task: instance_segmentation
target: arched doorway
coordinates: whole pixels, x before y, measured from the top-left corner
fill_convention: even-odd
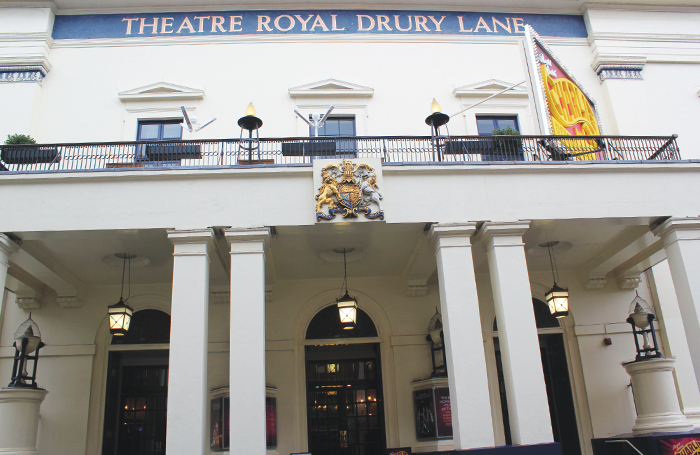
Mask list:
[[[168,358],[168,346],[170,334],[170,316],[166,313],[152,308],[133,313],[130,329],[125,336],[112,336],[109,351],[102,451],[102,455],[154,455],[165,454],[166,420],[167,414]]]
[[[533,298],[533,309],[538,333],[543,371],[547,393],[554,442],[561,442],[562,455],[581,455],[581,449],[571,384],[563,336],[563,330],[560,325],[559,320],[552,316],[546,303]],[[494,317],[493,327],[494,337],[493,338],[499,386],[499,391],[506,445],[512,444],[509,421],[506,392],[503,374],[499,342],[497,321]]]
[[[357,309],[357,324],[353,330],[344,330],[341,325],[336,306],[331,305],[318,312],[311,321],[306,331],[307,344],[305,348],[308,451],[316,455],[380,455],[386,447],[380,350],[377,330],[371,318],[361,309]],[[327,340],[336,340],[330,345]]]

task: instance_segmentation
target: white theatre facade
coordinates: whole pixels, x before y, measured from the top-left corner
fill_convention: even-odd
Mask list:
[[[0,398],[0,429],[0,453],[83,454],[255,454],[374,455],[393,448],[415,453],[491,448],[495,453],[594,455],[594,440],[643,431],[637,419],[642,397],[621,364],[636,359],[629,304],[638,296],[650,305],[660,352],[676,362],[661,399],[677,420],[654,424],[655,430],[690,435],[700,420],[700,152],[698,144],[700,56],[698,6],[604,5],[570,6],[562,0],[545,9],[504,2],[489,8],[403,3],[397,10],[349,9],[333,2],[314,10],[265,3],[258,12],[233,4],[203,8],[159,2],[150,9],[69,0],[47,4],[28,1],[0,7],[0,135],[29,134],[41,145],[3,146],[0,164],[0,381],[11,382],[16,329],[31,315],[46,345],[40,349],[36,382],[47,392],[34,419],[4,389]],[[130,330],[122,337],[111,335],[107,311],[121,296],[133,310]],[[568,289],[568,315],[555,319],[544,300],[553,283]],[[346,292],[358,302],[354,329],[341,326],[336,302]],[[552,87],[570,87],[577,114],[556,110]],[[425,117],[449,120],[432,136]],[[332,108],[314,139],[313,117]],[[509,128],[521,136],[491,134]],[[564,138],[569,134],[594,136],[587,140]],[[433,97],[442,105],[430,112]]]

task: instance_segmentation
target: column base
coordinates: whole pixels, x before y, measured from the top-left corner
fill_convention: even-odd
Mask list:
[[[675,359],[669,358],[661,358],[630,362],[622,365],[631,377],[638,416],[632,429],[633,435],[640,435],[659,432],[666,433],[676,433],[692,431],[694,427],[681,412],[673,376]]]
[[[689,423],[691,423],[696,429],[700,429],[700,408],[684,408],[683,411],[684,414]]]
[[[0,429],[0,455],[38,455],[36,444],[40,406],[48,392],[44,389],[22,388],[2,388],[0,392]]]
[[[680,413],[666,413],[662,414],[641,416],[637,418],[635,424],[632,429],[633,435],[639,435],[651,433],[664,432],[679,433],[693,431],[694,427],[692,423],[687,421],[686,417]]]

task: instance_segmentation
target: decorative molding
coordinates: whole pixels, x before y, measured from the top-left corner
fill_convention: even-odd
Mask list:
[[[639,274],[636,275],[628,276],[622,276],[618,277],[618,282],[620,289],[636,289],[641,282],[641,278]]]
[[[24,310],[29,310],[40,309],[42,305],[41,298],[40,294],[33,296],[27,296],[21,297],[17,296],[15,300],[18,307]]]
[[[410,284],[407,286],[406,295],[408,297],[421,297],[426,295],[427,293],[427,285],[423,284],[424,285],[414,285]]]
[[[186,99],[202,99],[204,96],[204,90],[178,85],[166,82],[158,82],[126,91],[119,92],[119,99],[124,102],[131,101],[177,100]]]
[[[45,75],[40,69],[36,68],[31,69],[29,68],[23,68],[7,69],[7,67],[0,67],[0,83],[32,82],[42,82]]]
[[[215,304],[230,304],[230,293],[229,291],[226,291],[222,292],[211,292],[210,295],[210,303]]]
[[[642,55],[623,55],[597,54],[591,65],[598,75],[602,82],[608,79],[634,79],[639,80],[643,79],[641,72],[648,58]]]
[[[631,79],[642,80],[641,70],[633,69],[601,69],[598,75],[601,81],[602,82],[608,79]]]
[[[476,96],[481,97],[493,95],[513,85],[513,83],[503,81],[496,79],[491,79],[463,86],[453,89],[455,96]],[[503,97],[513,96],[522,97],[528,97],[528,92],[523,83],[522,85],[515,87],[499,96]]]
[[[587,281],[584,284],[584,289],[589,290],[598,290],[604,288],[608,280],[604,277],[588,277]]]
[[[324,80],[289,88],[289,93],[290,97],[317,97],[321,96],[330,97],[372,97],[374,92],[373,88],[368,87],[335,79],[331,78]]]
[[[46,55],[40,54],[17,57],[0,57],[0,83],[36,82],[41,83],[43,79],[51,69],[51,65]]]
[[[77,308],[82,307],[82,301],[74,295],[67,295],[63,296],[57,296],[57,304],[62,308]]]

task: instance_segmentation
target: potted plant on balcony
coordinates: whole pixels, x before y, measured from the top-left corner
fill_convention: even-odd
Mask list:
[[[486,159],[490,161],[523,161],[523,154],[522,139],[511,136],[520,136],[519,132],[508,125],[506,128],[500,128],[492,131],[493,139],[493,154],[486,157],[482,155],[482,159]]]
[[[58,152],[56,147],[46,147],[36,146],[36,141],[31,136],[22,134],[14,134],[7,137],[2,148],[1,157],[4,162],[8,164],[27,164],[48,163],[57,162]]]

